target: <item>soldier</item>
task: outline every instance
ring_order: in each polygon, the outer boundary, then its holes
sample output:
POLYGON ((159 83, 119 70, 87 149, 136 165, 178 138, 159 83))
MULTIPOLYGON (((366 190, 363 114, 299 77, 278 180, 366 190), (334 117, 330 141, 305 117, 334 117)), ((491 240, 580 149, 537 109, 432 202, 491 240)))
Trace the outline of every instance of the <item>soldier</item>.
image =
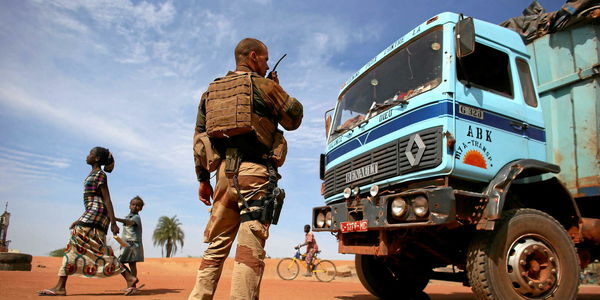
POLYGON ((216 171, 216 184, 214 192, 214 201, 209 220, 204 233, 204 242, 209 244, 199 268, 196 283, 188 299, 212 299, 222 271, 223 264, 237 234, 238 240, 232 278, 230 299, 258 299, 260 282, 263 274, 265 253, 264 248, 271 222, 275 223, 279 212, 273 212, 273 200, 283 201, 283 192, 275 186, 279 175, 276 168, 283 164, 288 148, 282 132, 276 128, 280 124, 285 130, 295 130, 300 126, 303 115, 303 108, 300 102, 286 93, 279 84, 276 72, 270 74, 270 79, 265 77, 268 68, 268 50, 265 44, 255 39, 247 38, 240 41, 235 49, 236 70, 212 82, 200 101, 194 138, 194 156, 199 185, 199 200, 209 206, 213 190, 209 180, 211 171, 216 171))

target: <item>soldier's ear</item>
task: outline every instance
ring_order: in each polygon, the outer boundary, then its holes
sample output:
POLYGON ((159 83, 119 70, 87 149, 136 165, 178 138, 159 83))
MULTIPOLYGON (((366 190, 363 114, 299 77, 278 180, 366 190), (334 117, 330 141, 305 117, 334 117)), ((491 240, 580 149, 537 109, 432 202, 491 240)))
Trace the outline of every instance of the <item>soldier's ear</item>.
POLYGON ((257 53, 254 51, 250 51, 248 55, 248 59, 249 57, 253 62, 257 62, 257 53))

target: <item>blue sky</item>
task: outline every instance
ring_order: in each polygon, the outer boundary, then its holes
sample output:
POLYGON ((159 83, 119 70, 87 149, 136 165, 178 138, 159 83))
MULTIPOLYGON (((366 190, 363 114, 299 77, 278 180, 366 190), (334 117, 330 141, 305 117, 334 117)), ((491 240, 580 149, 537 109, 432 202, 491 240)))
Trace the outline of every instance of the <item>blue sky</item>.
MULTIPOLYGON (((82 182, 90 170, 84 159, 91 148, 98 145, 108 147, 116 158, 116 168, 109 176, 109 186, 117 216, 127 215, 129 199, 138 194, 147 202, 141 214, 144 226, 144 244, 147 257, 159 257, 162 251, 152 245, 151 235, 159 217, 178 215, 186 235, 185 244, 175 256, 200 256, 206 247, 202 242, 202 233, 208 218, 208 210, 197 198, 197 183, 193 168, 191 141, 199 97, 209 82, 234 68, 233 49, 239 40, 246 37, 255 37, 267 43, 273 62, 285 53, 289 54, 278 68, 280 82, 286 91, 303 102, 305 115, 301 129, 285 134, 290 146, 281 184, 287 195, 280 225, 272 226, 266 249, 271 257, 291 256, 294 246, 303 240, 302 226, 310 222, 311 208, 323 204, 318 175, 319 154, 324 150, 323 112, 334 106, 339 89, 348 77, 388 45, 435 14, 446 11, 460 12, 493 23, 498 23, 520 14, 529 1, 439 0, 407 1, 287 1, 265 0, 243 1, 7 0, 0 2, 0 151, 0 204, 8 203, 12 216, 8 236, 11 248, 35 255, 43 255, 66 244, 69 225, 83 213, 82 182)), ((327 233, 318 233, 316 237, 325 257, 350 259, 354 257, 337 254, 336 239, 327 233)), ((558 10, 564 1, 540 0, 547 11, 558 10)))

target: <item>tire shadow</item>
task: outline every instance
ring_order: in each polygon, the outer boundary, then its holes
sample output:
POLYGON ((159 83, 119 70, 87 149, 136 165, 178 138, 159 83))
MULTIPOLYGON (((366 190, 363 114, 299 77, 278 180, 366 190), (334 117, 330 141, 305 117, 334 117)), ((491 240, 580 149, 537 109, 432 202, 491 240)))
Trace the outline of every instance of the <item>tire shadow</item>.
MULTIPOLYGON (((426 295, 432 300, 464 300, 475 299, 472 293, 463 293, 441 294, 431 293, 426 295)), ((345 300, 373 300, 380 299, 370 294, 358 294, 351 296, 344 296, 336 297, 336 299, 345 300)), ((578 298, 578 300, 590 300, 593 298, 578 298)), ((420 299, 422 298, 417 298, 420 299)))
POLYGON ((348 296, 339 296, 335 297, 335 299, 346 300, 369 300, 380 299, 370 294, 356 294, 358 295, 348 296))
MULTIPOLYGON (((463 293, 441 294, 431 293, 427 294, 431 300, 465 300, 476 299, 472 293, 463 293)), ((347 300, 373 300, 380 299, 370 294, 358 294, 351 296, 339 296, 334 299, 347 300)), ((581 293, 577 296, 577 300, 596 300, 600 299, 600 295, 591 293, 581 293)))

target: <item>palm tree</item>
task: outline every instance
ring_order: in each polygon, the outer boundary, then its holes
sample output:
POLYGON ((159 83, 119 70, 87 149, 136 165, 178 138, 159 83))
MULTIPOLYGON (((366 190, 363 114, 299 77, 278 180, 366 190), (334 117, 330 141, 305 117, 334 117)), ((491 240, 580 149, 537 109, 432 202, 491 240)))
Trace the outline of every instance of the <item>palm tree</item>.
MULTIPOLYGON (((164 250, 166 250, 166 257, 170 257, 176 253, 177 249, 177 241, 182 248, 184 244, 184 234, 180 226, 182 225, 176 217, 176 215, 170 218, 166 216, 162 216, 160 217, 156 228, 153 234, 153 240, 154 246, 159 246, 162 248, 164 245, 164 250)), ((161 248, 161 254, 163 253, 161 248)))

